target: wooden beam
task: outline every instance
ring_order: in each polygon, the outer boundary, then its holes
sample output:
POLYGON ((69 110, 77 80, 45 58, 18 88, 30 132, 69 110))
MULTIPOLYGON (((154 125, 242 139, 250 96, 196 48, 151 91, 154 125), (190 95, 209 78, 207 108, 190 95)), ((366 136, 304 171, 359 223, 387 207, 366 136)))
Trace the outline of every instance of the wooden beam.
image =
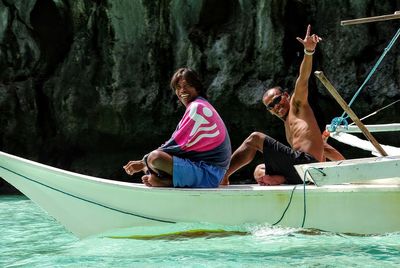
POLYGON ((347 104, 337 91, 330 82, 325 76, 322 71, 315 71, 314 73, 315 75, 323 84, 328 90, 331 94, 336 100, 342 108, 350 117, 354 122, 361 130, 365 136, 373 145, 382 156, 387 156, 387 154, 381 146, 376 140, 373 136, 353 111, 347 104))
POLYGON ((350 25, 367 23, 372 22, 383 21, 395 19, 400 19, 400 11, 397 11, 393 14, 378 16, 370 17, 355 19, 349 20, 345 20, 341 21, 341 25, 343 26, 350 25))

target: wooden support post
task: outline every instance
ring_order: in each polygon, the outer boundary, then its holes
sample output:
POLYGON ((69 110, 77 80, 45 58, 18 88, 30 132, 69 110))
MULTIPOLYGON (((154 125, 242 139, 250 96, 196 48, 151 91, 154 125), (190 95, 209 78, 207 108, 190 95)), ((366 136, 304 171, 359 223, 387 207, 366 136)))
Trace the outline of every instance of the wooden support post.
POLYGON ((397 11, 393 14, 378 16, 370 17, 355 19, 349 20, 345 20, 341 21, 341 25, 343 26, 350 25, 367 23, 372 22, 383 21, 395 19, 400 19, 400 11, 397 11))
POLYGON ((322 83, 336 100, 342 108, 350 117, 354 122, 360 129, 365 136, 372 144, 382 156, 387 156, 387 154, 381 146, 376 140, 373 136, 360 120, 350 107, 347 104, 334 87, 330 82, 325 76, 322 71, 315 71, 314 73, 315 75, 322 83))

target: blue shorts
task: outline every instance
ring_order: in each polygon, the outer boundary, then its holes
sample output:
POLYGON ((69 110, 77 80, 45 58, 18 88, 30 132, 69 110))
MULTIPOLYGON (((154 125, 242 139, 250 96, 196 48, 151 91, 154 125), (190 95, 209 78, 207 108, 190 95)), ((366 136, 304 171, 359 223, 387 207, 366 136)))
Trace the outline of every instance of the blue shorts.
POLYGON ((174 187, 180 187, 203 188, 213 188, 218 187, 220 182, 225 174, 226 170, 220 167, 215 166, 207 164, 202 161, 198 162, 194 162, 188 159, 180 158, 173 155, 173 183, 174 187))

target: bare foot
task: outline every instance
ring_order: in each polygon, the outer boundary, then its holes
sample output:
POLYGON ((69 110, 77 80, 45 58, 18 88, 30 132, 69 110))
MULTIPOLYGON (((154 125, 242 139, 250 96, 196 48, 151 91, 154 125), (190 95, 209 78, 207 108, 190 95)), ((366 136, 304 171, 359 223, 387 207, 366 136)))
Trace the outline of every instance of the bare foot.
POLYGON ((153 186, 148 182, 148 181, 151 175, 143 175, 141 179, 142 179, 143 184, 144 184, 149 187, 153 186))
POLYGON ((266 175, 256 178, 256 181, 262 186, 269 186, 280 185, 285 183, 285 179, 284 176, 280 175, 266 175))
POLYGON ((160 178, 155 174, 150 174, 142 176, 142 181, 146 186, 151 187, 169 187, 173 186, 172 179, 166 178, 160 178))
POLYGON ((222 186, 228 186, 230 184, 229 179, 229 177, 225 175, 221 181, 220 184, 222 186))

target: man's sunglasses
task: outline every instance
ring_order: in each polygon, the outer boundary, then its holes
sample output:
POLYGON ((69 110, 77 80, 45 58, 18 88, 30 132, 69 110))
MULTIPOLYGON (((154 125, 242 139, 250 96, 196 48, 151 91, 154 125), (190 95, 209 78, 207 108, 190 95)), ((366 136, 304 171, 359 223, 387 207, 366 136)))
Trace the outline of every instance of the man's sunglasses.
POLYGON ((283 95, 280 95, 276 97, 267 105, 266 106, 266 107, 268 111, 272 110, 275 106, 281 102, 282 96, 283 95))

